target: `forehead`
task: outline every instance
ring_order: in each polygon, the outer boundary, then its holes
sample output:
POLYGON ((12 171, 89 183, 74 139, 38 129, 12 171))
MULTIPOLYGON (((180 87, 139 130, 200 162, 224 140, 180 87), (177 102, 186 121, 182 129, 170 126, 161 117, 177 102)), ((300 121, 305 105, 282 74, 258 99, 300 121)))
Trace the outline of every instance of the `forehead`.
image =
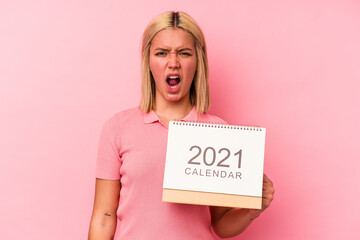
POLYGON ((183 30, 181 29, 166 29, 157 33, 153 39, 151 44, 151 48, 158 48, 158 47, 170 49, 176 49, 184 47, 190 48, 194 48, 194 41, 191 35, 183 30))

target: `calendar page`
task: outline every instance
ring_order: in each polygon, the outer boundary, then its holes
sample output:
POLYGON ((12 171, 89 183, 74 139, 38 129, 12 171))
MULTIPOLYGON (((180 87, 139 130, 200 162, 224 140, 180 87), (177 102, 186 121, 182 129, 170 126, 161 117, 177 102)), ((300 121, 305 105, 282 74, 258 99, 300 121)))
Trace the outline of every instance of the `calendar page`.
POLYGON ((174 121, 170 121, 169 126, 167 149, 163 188, 163 201, 196 204, 224 206, 254 208, 261 208, 264 154, 265 144, 265 128, 244 126, 192 122, 174 121))

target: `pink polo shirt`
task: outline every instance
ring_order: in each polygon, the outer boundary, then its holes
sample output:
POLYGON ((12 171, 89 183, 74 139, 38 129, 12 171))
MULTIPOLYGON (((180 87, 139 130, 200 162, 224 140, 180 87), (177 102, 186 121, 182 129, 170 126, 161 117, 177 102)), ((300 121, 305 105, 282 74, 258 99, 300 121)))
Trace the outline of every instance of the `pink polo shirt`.
MULTIPOLYGON (((144 114, 139 108, 133 108, 115 114, 104 123, 101 133, 99 142, 96 171, 96 177, 102 179, 116 180, 120 179, 121 187, 119 205, 117 212, 117 228, 114 240, 178 240, 208 240, 213 239, 209 208, 205 206, 162 202, 162 190, 166 150, 168 129, 153 111, 144 114)), ((220 118, 209 114, 198 115, 194 107, 191 112, 182 120, 190 121, 223 122, 220 118)))

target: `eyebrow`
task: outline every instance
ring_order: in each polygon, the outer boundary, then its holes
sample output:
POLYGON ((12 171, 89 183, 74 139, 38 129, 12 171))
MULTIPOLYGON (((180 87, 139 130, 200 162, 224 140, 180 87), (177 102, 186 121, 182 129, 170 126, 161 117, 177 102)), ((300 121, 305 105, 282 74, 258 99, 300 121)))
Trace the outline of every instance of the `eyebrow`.
MULTIPOLYGON (((177 52, 186 51, 192 51, 192 49, 190 48, 183 48, 178 50, 177 51, 177 52)), ((169 52, 170 50, 163 48, 156 48, 155 51, 162 51, 169 52)))

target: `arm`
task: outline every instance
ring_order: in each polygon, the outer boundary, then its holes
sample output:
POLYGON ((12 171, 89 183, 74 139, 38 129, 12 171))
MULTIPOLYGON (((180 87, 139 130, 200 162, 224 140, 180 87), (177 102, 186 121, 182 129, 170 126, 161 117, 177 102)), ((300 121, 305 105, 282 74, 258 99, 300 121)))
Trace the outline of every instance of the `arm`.
POLYGON ((263 182, 262 203, 262 209, 257 210, 255 209, 241 209, 222 207, 217 207, 211 206, 210 209, 212 224, 214 230, 218 236, 224 238, 236 236, 245 230, 255 218, 257 218, 270 204, 273 199, 274 195, 274 190, 273 185, 270 179, 264 174, 263 182))
POLYGON ((120 193, 121 186, 119 180, 110 180, 96 179, 95 194, 94 206, 90 224, 89 231, 88 240, 112 240, 116 229, 116 225, 117 219, 116 214, 120 193))

